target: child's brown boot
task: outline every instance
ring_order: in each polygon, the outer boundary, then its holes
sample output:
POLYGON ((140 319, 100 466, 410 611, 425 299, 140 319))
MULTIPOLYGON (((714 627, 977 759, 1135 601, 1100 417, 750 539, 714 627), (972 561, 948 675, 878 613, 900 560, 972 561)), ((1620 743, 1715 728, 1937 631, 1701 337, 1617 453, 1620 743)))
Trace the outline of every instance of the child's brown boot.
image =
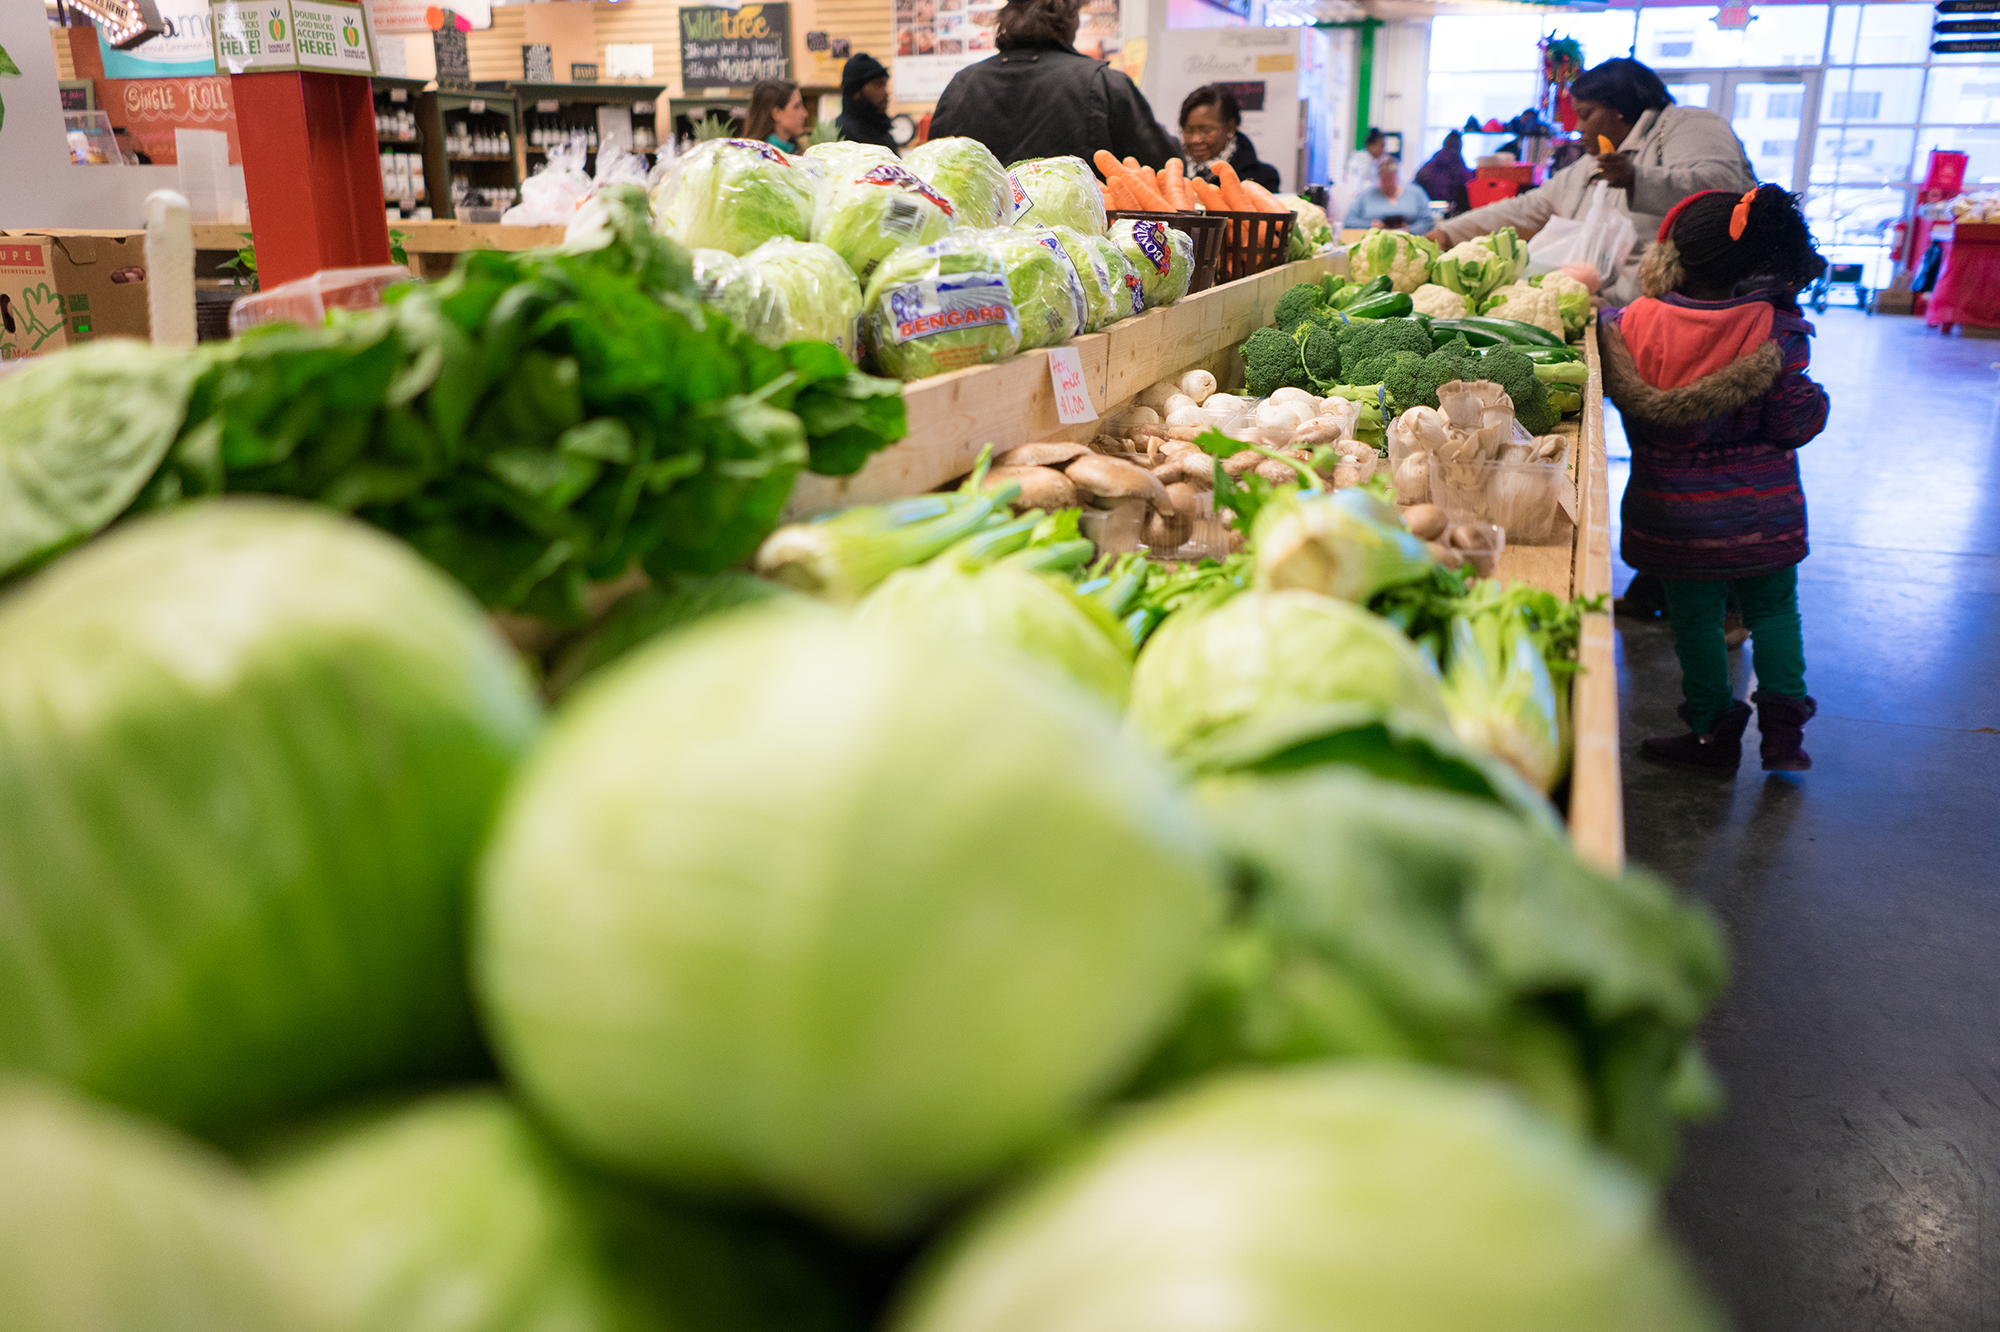
MULTIPOLYGON (((1741 739, 1751 715, 1749 706, 1737 700, 1716 721, 1706 734, 1695 733, 1667 738, 1650 738, 1642 741, 1640 747, 1641 756, 1657 762, 1731 774, 1739 767, 1741 756, 1741 739)), ((1685 720, 1687 709, 1684 703, 1678 711, 1685 720)))
POLYGON ((1805 771, 1812 767, 1811 757, 1802 749, 1802 728, 1816 713, 1816 702, 1812 698, 1796 699, 1757 691, 1751 696, 1757 707, 1762 765, 1766 771, 1805 771))

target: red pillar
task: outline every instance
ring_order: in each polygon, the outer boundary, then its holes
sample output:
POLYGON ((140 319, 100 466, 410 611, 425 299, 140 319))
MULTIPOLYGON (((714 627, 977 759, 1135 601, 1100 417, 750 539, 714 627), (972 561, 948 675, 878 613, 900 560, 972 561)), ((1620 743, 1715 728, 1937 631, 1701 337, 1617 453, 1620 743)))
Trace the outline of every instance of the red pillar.
POLYGON ((352 75, 310 72, 235 74, 231 80, 260 285, 265 289, 324 269, 388 264, 391 260, 369 79, 352 75))

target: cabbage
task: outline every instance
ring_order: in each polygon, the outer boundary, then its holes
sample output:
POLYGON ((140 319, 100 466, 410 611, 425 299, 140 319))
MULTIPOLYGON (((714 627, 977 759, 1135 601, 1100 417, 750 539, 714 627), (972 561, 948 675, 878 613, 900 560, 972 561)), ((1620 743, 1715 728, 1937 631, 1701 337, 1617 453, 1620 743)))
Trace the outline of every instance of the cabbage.
POLYGON ((811 239, 832 248, 864 284, 878 264, 901 247, 926 245, 943 237, 953 228, 953 209, 949 200, 900 166, 880 163, 851 180, 831 185, 822 197, 813 220, 811 239))
POLYGON ((1027 160, 1013 165, 1009 173, 1015 185, 1017 226, 1066 226, 1089 235, 1100 236, 1105 234, 1106 222, 1102 188, 1091 168, 1081 159, 1071 155, 1027 160))
POLYGON ((538 749, 500 817, 482 873, 472 948, 488 1029, 514 1084, 564 1142, 595 1160, 658 1181, 723 1194, 767 1193, 859 1231, 897 1232, 1045 1140, 1123 1076, 1172 1014, 1221 902, 1210 855, 1180 797, 1094 700, 986 653, 861 625, 816 607, 738 613, 635 654, 577 696, 538 749))
POLYGON ((1075 335, 1089 316, 1083 287, 1073 264, 1058 237, 1048 228, 1026 229, 998 228, 977 234, 977 241, 998 257, 1006 269, 1012 299, 1021 325, 1021 350, 1056 345, 1075 335))
POLYGON ((1145 308, 1145 300, 1143 283, 1120 247, 1107 236, 1085 236, 1084 243, 1094 249, 1102 260, 1112 280, 1114 318, 1109 323, 1142 313, 1145 308))
POLYGON ((901 160, 894 150, 880 145, 850 141, 836 141, 809 146, 803 156, 823 165, 830 183, 852 178, 871 166, 883 163, 896 164, 901 160))
POLYGON ((845 261, 827 246, 781 238, 765 242, 745 257, 783 297, 789 320, 784 340, 815 340, 831 343, 854 361, 860 356, 858 324, 861 310, 861 288, 845 261))
POLYGON ((816 191, 810 175, 769 143, 723 138, 702 143, 679 160, 679 176, 668 176, 653 196, 654 213, 661 228, 692 249, 719 249, 734 255, 743 255, 767 239, 783 236, 804 240, 811 236, 816 191))
POLYGON ((1363 604, 1388 587, 1430 578, 1436 567, 1423 544, 1402 525, 1394 509, 1359 486, 1335 491, 1308 492, 1280 490, 1259 507, 1251 530, 1258 585, 1269 590, 1300 589, 1363 604))
POLYGON ((1193 271, 1193 245, 1189 235, 1157 220, 1123 219, 1111 226, 1109 238, 1117 245, 1141 283, 1146 308, 1171 304, 1187 294, 1193 271))
POLYGON ((883 372, 908 381, 1004 359, 1018 350, 1021 330, 1005 270, 999 258, 968 235, 896 252, 875 270, 864 299, 864 333, 876 366, 883 372))
POLYGON ((832 1289, 773 1229, 668 1206, 586 1176, 560 1159, 515 1107, 494 1090, 447 1093, 340 1126, 267 1165, 260 1176, 266 1195, 316 1292, 342 1332, 515 1332, 516 1328, 583 1332, 672 1332, 710 1328, 741 1332, 828 1332, 853 1326, 832 1289))
POLYGON ((537 722, 534 701, 519 663, 469 597, 403 544, 326 510, 275 501, 200 501, 134 522, 47 568, 0 605, 0 1065, 32 1067, 195 1128, 217 1129, 384 1079, 460 1068, 479 1059, 463 975, 464 895, 469 864, 509 770, 537 722))
POLYGON ((323 1328, 253 1191, 226 1164, 167 1132, 48 1088, 0 1083, 0 1327, 10 1332, 319 1332, 323 1328))
POLYGON ((779 583, 738 569, 711 575, 665 575, 620 597, 587 631, 566 644, 545 682, 549 696, 556 699, 639 645, 663 634, 678 632, 713 615, 789 595, 791 590, 779 583))
POLYGON ((1715 1332, 1723 1326, 1662 1234, 1651 1192, 1642 1182, 1499 1089, 1459 1077, 1383 1065, 1306 1068, 1221 1080, 1139 1113, 1074 1161, 988 1214, 933 1273, 896 1332, 1184 1332, 1193 1328, 1249 1332, 1331 1329, 1353 1332, 1715 1332))
POLYGON ((894 573, 862 602, 858 613, 862 622, 946 633, 959 640, 996 646, 1048 667, 1121 709, 1129 689, 1132 668, 1127 642, 1118 623, 1097 602, 1077 595, 1070 584, 1004 565, 963 573, 947 559, 894 573))
POLYGON ((962 227, 987 228, 1010 225, 1014 215, 1013 182, 992 152, 980 141, 964 137, 945 137, 929 141, 913 150, 903 162, 909 170, 951 200, 954 207, 956 224, 962 227))
POLYGON ((1132 305, 1121 274, 1129 267, 1113 246, 1110 259, 1100 238, 1088 236, 1071 228, 1059 226, 1047 229, 1061 244, 1076 273, 1085 298, 1086 316, 1079 327, 1081 332, 1094 332, 1130 315, 1132 305))
POLYGON ((1330 702, 1355 701, 1386 711, 1401 709, 1441 722, 1448 720, 1434 671, 1413 644, 1385 620, 1351 604, 1314 593, 1297 590, 1243 593, 1208 611, 1171 616, 1149 640, 1136 665, 1131 700, 1131 721, 1139 734, 1170 754, 1220 732, 1290 709, 1330 702))
POLYGON ((776 347, 789 339, 788 332, 792 322, 786 296, 767 280, 760 269, 724 251, 700 249, 691 252, 693 280, 703 305, 726 316, 760 342, 776 347))

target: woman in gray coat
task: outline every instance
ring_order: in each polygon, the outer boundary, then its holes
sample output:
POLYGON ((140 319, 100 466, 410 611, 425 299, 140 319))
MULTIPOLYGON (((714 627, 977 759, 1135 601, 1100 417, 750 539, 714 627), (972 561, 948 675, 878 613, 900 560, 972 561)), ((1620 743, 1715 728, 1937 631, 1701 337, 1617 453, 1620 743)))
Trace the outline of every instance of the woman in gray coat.
POLYGON ((1745 192, 1758 183, 1743 147, 1727 120, 1705 109, 1677 106, 1656 73, 1636 60, 1619 58, 1605 61, 1577 78, 1571 89, 1587 154, 1531 191, 1440 222, 1431 236, 1443 249, 1506 225, 1530 236, 1553 216, 1581 219, 1588 208, 1590 188, 1600 177, 1611 186, 1611 202, 1631 216, 1638 240, 1622 272, 1603 275, 1602 294, 1610 304, 1623 305, 1639 297, 1638 262, 1666 214, 1686 196, 1709 188, 1745 192), (1598 153, 1600 135, 1614 145, 1614 151, 1598 153))

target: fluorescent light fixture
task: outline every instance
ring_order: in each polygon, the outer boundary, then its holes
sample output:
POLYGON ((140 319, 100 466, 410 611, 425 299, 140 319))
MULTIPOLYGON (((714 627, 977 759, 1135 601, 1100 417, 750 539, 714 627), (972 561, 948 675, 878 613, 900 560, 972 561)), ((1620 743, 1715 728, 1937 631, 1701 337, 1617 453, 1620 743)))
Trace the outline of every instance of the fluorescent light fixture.
POLYGON ((90 16, 103 31, 107 44, 115 49, 128 50, 166 31, 154 0, 69 0, 72 7, 90 16))

